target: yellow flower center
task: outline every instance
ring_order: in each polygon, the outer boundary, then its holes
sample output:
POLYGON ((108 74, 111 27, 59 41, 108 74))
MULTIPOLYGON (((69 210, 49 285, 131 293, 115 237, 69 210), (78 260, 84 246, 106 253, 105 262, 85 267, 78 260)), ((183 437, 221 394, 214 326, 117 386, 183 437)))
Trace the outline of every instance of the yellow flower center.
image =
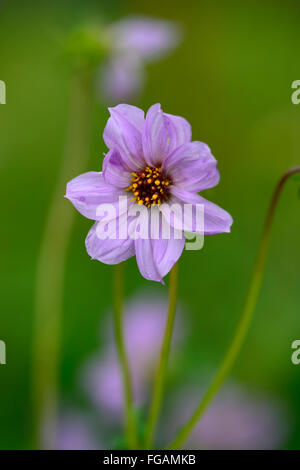
POLYGON ((160 167, 156 167, 146 166, 144 170, 137 172, 133 172, 131 180, 132 182, 126 189, 126 191, 131 191, 134 197, 130 200, 134 200, 138 204, 148 207, 152 205, 161 205, 161 203, 169 199, 169 188, 172 183, 171 179, 163 175, 160 167))

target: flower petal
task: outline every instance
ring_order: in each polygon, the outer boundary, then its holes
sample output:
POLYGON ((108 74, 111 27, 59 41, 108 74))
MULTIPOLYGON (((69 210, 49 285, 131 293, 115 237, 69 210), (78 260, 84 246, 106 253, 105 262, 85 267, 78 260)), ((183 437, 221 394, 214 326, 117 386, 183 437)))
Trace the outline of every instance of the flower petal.
POLYGON ((135 240, 135 248, 137 263, 140 271, 143 277, 149 280, 160 282, 162 281, 162 276, 159 271, 154 259, 153 246, 153 240, 149 239, 142 239, 140 238, 135 240))
POLYGON ((96 259, 106 264, 117 264, 133 256, 135 252, 134 243, 132 239, 128 238, 123 240, 118 238, 114 239, 108 238, 104 239, 100 239, 97 234, 97 227, 98 223, 95 223, 90 230, 87 236, 86 241, 86 248, 88 253, 92 259, 96 259))
POLYGON ((179 187, 182 187, 191 192, 193 191, 198 192, 213 187, 218 184, 220 178, 216 160, 213 156, 208 146, 201 142, 194 141, 183 145, 175 150, 166 160, 163 165, 162 169, 172 177, 173 184, 179 187))
POLYGON ((161 104, 155 104, 147 111, 143 136, 143 150, 146 161, 151 165, 156 166, 161 165, 171 152, 186 141, 191 138, 191 131, 187 122, 182 118, 165 114, 161 109, 161 104))
POLYGON ((106 203, 116 203, 122 193, 120 190, 106 183, 101 172, 87 172, 75 178, 68 183, 65 197, 69 199, 77 210, 86 217, 93 220, 98 220, 98 217, 96 213, 99 205, 106 203))
POLYGON ((221 208, 217 205, 211 202, 200 196, 200 204, 204 204, 204 234, 209 235, 223 233, 229 233, 233 220, 231 216, 228 212, 221 208))
MULTIPOLYGON (((181 255, 185 245, 185 238, 183 233, 181 239, 175 239, 172 234, 170 239, 164 239, 152 240, 153 251, 153 255, 155 263, 162 278, 167 275, 172 268, 175 263, 177 262, 181 255)), ((174 233, 173 229, 170 233, 174 233)))
POLYGON ((108 152, 103 161, 103 176, 106 183, 119 188, 125 188, 130 185, 130 181, 131 175, 125 166, 120 154, 117 150, 112 150, 108 152))
MULTIPOLYGON (((179 204, 182 208, 182 214, 188 214, 187 219, 184 215, 184 230, 191 232, 195 232, 202 233, 202 224, 195 218, 195 208, 196 204, 204 206, 204 235, 209 235, 221 233, 230 232, 230 228, 233 222, 231 215, 226 211, 215 204, 196 194, 180 189, 173 189, 172 192, 175 197, 172 198, 172 202, 179 204), (192 210, 191 212, 185 208, 185 203, 191 206, 192 210), (198 229, 198 225, 200 228, 200 232, 198 229)), ((166 204, 162 204, 161 210, 165 217, 169 220, 168 213, 168 209, 166 204)), ((174 217, 170 222, 173 227, 179 229, 179 221, 174 217)))
POLYGON ((179 29, 176 24, 167 21, 157 20, 141 17, 129 17, 117 22, 110 27, 109 32, 117 50, 125 53, 129 51, 144 60, 154 60, 162 57, 177 45, 180 40, 181 35, 179 29))
POLYGON ((160 216, 158 206, 153 212, 147 211, 148 215, 143 214, 141 220, 136 219, 136 229, 139 222, 144 226, 148 223, 148 229, 143 230, 145 237, 136 239, 135 244, 137 263, 141 273, 146 279, 161 282, 163 277, 169 272, 180 256, 183 250, 185 243, 185 238, 182 230, 178 232, 168 225, 168 230, 166 233, 162 225, 163 221, 160 216), (154 212, 157 212, 155 217, 154 212))
POLYGON ((114 149, 118 150, 128 170, 134 171, 144 166, 145 162, 143 155, 142 142, 142 134, 144 126, 144 112, 135 106, 121 104, 109 109, 111 116, 108 121, 104 130, 103 136, 105 143, 110 150, 114 149))
POLYGON ((190 123, 184 118, 183 117, 165 113, 165 114, 172 122, 176 132, 176 146, 178 147, 182 145, 191 141, 192 135, 192 129, 190 123))
POLYGON ((204 231, 203 226, 203 207, 200 207, 199 216, 196 215, 196 205, 191 203, 185 205, 182 201, 175 199, 177 198, 172 197, 168 203, 164 203, 160 206, 160 210, 164 218, 164 222, 166 227, 169 225, 174 228, 177 233, 183 232, 192 232, 196 233, 203 234, 204 231))

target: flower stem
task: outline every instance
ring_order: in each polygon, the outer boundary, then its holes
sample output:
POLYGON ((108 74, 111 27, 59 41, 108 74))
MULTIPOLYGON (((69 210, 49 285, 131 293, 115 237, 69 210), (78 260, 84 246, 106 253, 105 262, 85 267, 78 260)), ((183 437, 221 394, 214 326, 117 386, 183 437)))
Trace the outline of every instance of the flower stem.
POLYGON ((173 267, 170 274, 169 295, 169 304, 167 321, 165 329, 164 337, 157 370, 154 382, 153 396, 146 430, 145 447, 146 449, 150 449, 152 445, 153 437, 155 430, 161 406, 165 377, 169 355, 171 342, 176 310, 178 285, 178 262, 173 267))
POLYGON ((133 407, 133 394, 132 390, 130 372, 123 335, 122 315, 123 311, 123 293, 124 285, 123 281, 124 277, 123 272, 123 263, 119 263, 114 268, 114 322, 115 336, 123 382, 123 390, 125 410, 125 421, 127 442, 129 449, 137 449, 138 445, 136 422, 133 407))
POLYGON ((272 224, 279 197, 284 186, 287 180, 293 175, 300 172, 300 166, 289 170, 285 173, 279 181, 276 187, 268 210, 257 258, 244 308, 233 339, 225 357, 215 377, 204 396, 198 407, 188 421, 179 432, 175 439, 168 448, 174 450, 179 448, 185 441, 195 426, 222 385, 229 373, 240 351, 243 344, 251 322, 257 301, 263 277, 269 245, 272 224))
POLYGON ((92 86, 92 77, 89 70, 80 70, 74 77, 74 82, 71 90, 69 123, 61 169, 52 198, 51 204, 46 217, 46 221, 37 263, 34 336, 33 341, 32 399, 33 413, 33 445, 36 449, 42 446, 42 435, 45 430, 43 442, 46 448, 54 448, 55 444, 58 391, 58 377, 63 296, 63 288, 67 250, 73 224, 74 212, 68 209, 64 196, 66 183, 72 176, 81 172, 85 169, 89 153, 91 120, 92 86))

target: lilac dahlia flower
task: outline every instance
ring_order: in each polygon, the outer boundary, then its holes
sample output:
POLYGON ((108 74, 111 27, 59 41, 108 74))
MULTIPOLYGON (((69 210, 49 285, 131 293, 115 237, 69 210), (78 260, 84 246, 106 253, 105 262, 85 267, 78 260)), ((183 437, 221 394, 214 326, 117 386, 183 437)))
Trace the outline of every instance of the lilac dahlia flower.
POLYGON ((144 64, 154 61, 163 57, 178 45, 181 35, 177 26, 172 22, 142 17, 129 17, 118 21, 109 26, 105 29, 101 38, 103 43, 108 49, 109 58, 106 63, 99 72, 101 87, 104 94, 111 103, 114 103, 130 99, 138 95, 144 82, 144 64))
POLYGON ((233 220, 227 212, 198 194, 199 192, 217 185, 219 181, 219 174, 216 161, 207 145, 201 142, 191 140, 191 126, 184 118, 164 113, 159 103, 151 106, 145 118, 143 110, 133 106, 122 104, 110 109, 110 117, 104 130, 103 137, 109 150, 104 159, 102 172, 89 172, 81 175, 68 182, 66 196, 80 213, 96 222, 86 238, 86 249, 91 257, 107 264, 117 264, 135 255, 140 272, 146 279, 161 282, 182 254, 185 243, 185 231, 206 235, 229 232, 233 220), (107 207, 107 202, 114 211, 109 220, 110 224, 102 209, 107 207), (198 206, 204 209, 203 223, 199 223, 197 215, 198 206), (116 234, 111 235, 110 230, 114 223, 116 234), (163 232, 166 226, 170 230, 166 237, 163 232), (155 224, 156 234, 151 234, 155 224), (187 204, 191 210, 185 210, 187 204))

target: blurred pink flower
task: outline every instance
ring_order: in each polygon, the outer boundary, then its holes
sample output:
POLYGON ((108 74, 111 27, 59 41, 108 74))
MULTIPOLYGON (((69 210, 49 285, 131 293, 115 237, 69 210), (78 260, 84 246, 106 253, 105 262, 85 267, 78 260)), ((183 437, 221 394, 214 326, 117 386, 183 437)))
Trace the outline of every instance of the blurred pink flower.
MULTIPOLYGON (((57 437, 57 449, 69 450, 74 449, 99 449, 104 448, 96 437, 97 421, 102 420, 99 427, 101 434, 107 435, 107 431, 111 424, 119 426, 123 416, 123 403, 122 382, 113 336, 112 325, 109 323, 105 336, 107 340, 106 348, 86 363, 80 373, 80 384, 85 390, 93 406, 98 411, 96 419, 92 419, 92 415, 88 415, 72 410, 63 413, 59 421, 59 429, 57 437)), ((156 361, 160 350, 166 318, 168 302, 165 298, 160 298, 155 290, 147 291, 137 296, 125 305, 124 314, 124 334, 132 375, 136 406, 142 406, 147 400, 149 387, 156 361)), ((46 419, 44 433, 44 443, 48 442, 47 433, 51 431, 51 422, 46 419)), ((175 343, 181 338, 182 328, 178 329, 178 319, 175 329, 175 343)))
POLYGON ((160 59, 166 55, 177 46, 181 39, 181 34, 177 25, 173 22, 154 19, 143 17, 129 17, 118 21, 107 27, 103 35, 104 42, 108 45, 109 51, 109 58, 99 72, 99 78, 101 86, 101 95, 104 95, 110 104, 115 104, 121 101, 127 101, 138 95, 144 83, 144 64, 160 59))
POLYGON ((106 65, 99 70, 98 74, 102 89, 108 103, 113 104, 124 101, 128 102, 135 96, 136 96, 141 92, 145 77, 144 69, 141 62, 137 57, 129 55, 125 56, 120 55, 114 57, 114 59, 106 63, 106 65))
MULTIPOLYGON (((152 298, 148 296, 141 296, 128 303, 124 312, 124 334, 131 370, 135 403, 137 407, 144 404, 148 396, 149 387, 162 342, 167 312, 167 301, 163 299, 152 298)), ((90 360, 86 365, 82 380, 93 403, 104 413, 113 413, 119 420, 122 410, 122 383, 118 361, 113 340, 112 333, 109 334, 110 342, 105 352, 90 360)), ((175 341, 179 339, 178 328, 175 332, 175 341)))
MULTIPOLYGON (((272 397, 235 384, 223 387, 194 430, 184 447, 190 449, 273 449, 282 447, 290 429, 290 420, 284 404, 272 397)), ((113 332, 110 325, 109 329, 104 329, 103 337, 108 341, 103 349, 84 365, 80 374, 80 383, 87 393, 92 405, 92 413, 87 415, 73 411, 63 414, 57 438, 57 449, 83 449, 108 448, 107 436, 117 435, 123 415, 122 406, 122 382, 113 340, 113 332), (106 442, 97 438, 95 430, 98 430, 102 438, 106 438, 106 442)), ((167 310, 167 302, 165 298, 157 298, 154 289, 138 296, 126 304, 124 312, 124 320, 125 338, 133 381, 135 405, 139 407, 147 404, 155 365, 160 350, 167 310)), ((176 432, 189 417, 201 397, 203 390, 184 388, 168 399, 167 408, 160 425, 160 442, 168 443, 173 439, 176 432)), ((176 326, 173 347, 173 361, 179 341, 185 336, 180 321, 176 326)))
MULTIPOLYGON (((56 438, 56 450, 94 450, 103 448, 96 436, 95 429, 92 422, 91 417, 75 410, 69 410, 63 413, 58 422, 58 430, 56 438)), ((47 427, 49 423, 46 420, 43 439, 44 437, 45 447, 47 448, 47 436, 48 428, 47 427)))
MULTIPOLYGON (((289 428, 287 411, 281 402, 261 393, 247 390, 243 386, 233 385, 228 385, 223 387, 209 407, 188 439, 184 447, 188 449, 213 449, 217 450, 228 449, 238 450, 249 449, 275 449, 283 445, 288 433, 289 428)), ((166 432, 168 439, 172 439, 177 429, 186 422, 197 405, 202 394, 193 390, 183 391, 178 399, 173 401, 173 406, 176 411, 169 417, 168 426, 166 432)))

